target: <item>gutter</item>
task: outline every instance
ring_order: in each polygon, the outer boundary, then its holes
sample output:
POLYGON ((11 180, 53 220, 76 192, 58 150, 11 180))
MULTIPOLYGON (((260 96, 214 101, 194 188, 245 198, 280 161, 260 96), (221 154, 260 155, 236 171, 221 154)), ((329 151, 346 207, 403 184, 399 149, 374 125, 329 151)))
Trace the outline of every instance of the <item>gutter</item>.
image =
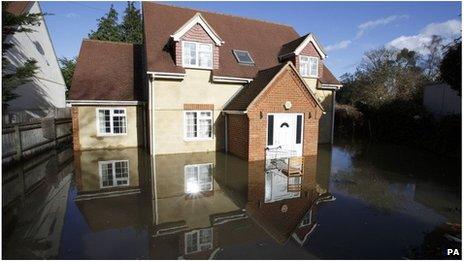
POLYGON ((232 83, 249 83, 254 80, 250 78, 249 78, 229 77, 225 76, 212 76, 213 82, 217 82, 232 83))
POLYGON ((317 89, 328 90, 340 90, 343 86, 344 85, 330 84, 321 84, 321 87, 317 87, 317 89))
POLYGON ((153 78, 154 79, 170 79, 179 80, 183 80, 186 74, 184 73, 178 73, 160 72, 155 72, 147 71, 147 74, 150 74, 153 78))
POLYGON ((145 101, 133 101, 113 100, 66 100, 66 104, 71 106, 88 105, 114 105, 118 106, 131 105, 141 105, 145 104, 145 101))

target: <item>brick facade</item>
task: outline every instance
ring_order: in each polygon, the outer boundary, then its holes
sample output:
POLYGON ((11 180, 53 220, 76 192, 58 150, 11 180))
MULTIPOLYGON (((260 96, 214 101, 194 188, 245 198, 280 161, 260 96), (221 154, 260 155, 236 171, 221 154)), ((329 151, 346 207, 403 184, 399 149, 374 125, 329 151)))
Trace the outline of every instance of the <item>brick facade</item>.
POLYGON ((248 120, 247 115, 243 114, 243 115, 231 114, 227 116, 227 143, 228 151, 240 158, 246 160, 248 157, 248 148, 249 146, 248 141, 249 133, 248 120))
POLYGON ((214 104, 184 104, 183 107, 184 110, 214 110, 214 104))
POLYGON ((275 80, 267 89, 265 89, 253 104, 251 104, 246 115, 228 115, 228 151, 241 158, 250 161, 257 161, 265 159, 265 150, 267 143, 266 139, 267 133, 267 113, 302 113, 304 117, 303 134, 303 156, 317 155, 318 133, 319 120, 322 114, 322 110, 317 104, 298 76, 291 67, 287 67, 275 80), (292 102, 292 107, 287 110, 283 107, 286 101, 292 102))
MULTIPOLYGON (((301 52, 300 55, 310 56, 319 58, 318 65, 318 76, 319 78, 322 77, 323 67, 323 62, 322 58, 316 49, 313 43, 311 42, 309 42, 304 48, 301 52)), ((296 57, 293 57, 292 61, 297 69, 299 70, 299 56, 294 56, 296 57)))
POLYGON ((188 41, 212 44, 213 48, 213 69, 219 69, 219 47, 215 45, 214 41, 211 38, 203 28, 201 25, 197 24, 194 26, 181 37, 180 41, 175 43, 175 58, 177 66, 182 66, 182 41, 188 41))
POLYGON ((73 142, 73 150, 78 151, 80 150, 79 130, 79 119, 78 108, 76 107, 72 107, 71 111, 72 119, 72 124, 73 142))

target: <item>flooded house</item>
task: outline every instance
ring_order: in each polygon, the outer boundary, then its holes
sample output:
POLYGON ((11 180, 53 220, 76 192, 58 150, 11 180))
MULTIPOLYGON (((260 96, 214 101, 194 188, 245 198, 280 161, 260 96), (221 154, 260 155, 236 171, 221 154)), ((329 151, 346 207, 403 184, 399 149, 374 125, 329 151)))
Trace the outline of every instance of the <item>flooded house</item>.
POLYGON ((288 156, 307 156, 317 154, 317 144, 330 142, 333 135, 333 111, 335 91, 342 86, 324 64, 327 54, 314 34, 298 35, 291 26, 239 17, 153 3, 146 2, 142 3, 144 26, 144 45, 91 40, 84 40, 79 54, 68 104, 72 105, 74 144, 74 150, 115 149, 138 147, 147 147, 152 155, 222 151, 226 151, 248 161, 264 160, 268 151, 278 150, 288 156))

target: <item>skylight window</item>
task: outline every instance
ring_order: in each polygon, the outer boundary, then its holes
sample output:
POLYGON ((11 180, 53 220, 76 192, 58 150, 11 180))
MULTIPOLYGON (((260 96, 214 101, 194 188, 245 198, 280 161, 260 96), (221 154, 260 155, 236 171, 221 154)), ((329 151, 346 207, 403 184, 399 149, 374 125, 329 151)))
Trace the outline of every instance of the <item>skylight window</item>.
POLYGON ((253 58, 252 60, 251 56, 248 51, 237 50, 233 50, 233 52, 238 62, 244 64, 253 65, 254 63, 253 58))

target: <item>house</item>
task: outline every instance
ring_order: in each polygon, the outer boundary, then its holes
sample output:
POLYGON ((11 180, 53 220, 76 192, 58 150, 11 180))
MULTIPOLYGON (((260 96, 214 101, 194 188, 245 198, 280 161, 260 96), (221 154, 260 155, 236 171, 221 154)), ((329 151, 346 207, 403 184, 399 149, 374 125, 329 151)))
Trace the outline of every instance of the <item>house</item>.
POLYGON ((69 103, 73 108, 74 149, 79 150, 131 147, 146 145, 154 155, 216 151, 223 150, 249 161, 265 159, 267 150, 278 149, 291 151, 292 155, 316 155, 318 142, 331 142, 333 133, 334 92, 342 86, 323 63, 327 55, 313 33, 301 36, 290 26, 239 17, 153 3, 144 2, 142 7, 144 26, 144 44, 140 46, 131 44, 84 40, 81 49, 73 80, 69 103))
POLYGON ((440 84, 431 84, 424 87, 423 104, 427 109, 430 112, 436 117, 440 117, 453 114, 461 114, 461 98, 457 91, 453 90, 448 84, 442 83, 440 84))
MULTIPOLYGON (((8 102, 7 111, 11 121, 20 120, 15 118, 15 116, 19 117, 34 118, 46 116, 49 112, 55 108, 65 108, 65 99, 66 86, 58 63, 57 58, 44 17, 39 19, 39 24, 31 27, 32 32, 19 32, 6 38, 5 42, 10 43, 14 46, 6 51, 5 57, 11 62, 12 68, 4 68, 4 70, 15 70, 16 67, 23 65, 27 59, 33 59, 37 61, 36 64, 39 68, 31 81, 17 87, 14 91, 19 97, 8 102)), ((30 13, 42 13, 39 2, 35 1, 14 1, 9 3, 7 11, 15 15, 30 13)))

